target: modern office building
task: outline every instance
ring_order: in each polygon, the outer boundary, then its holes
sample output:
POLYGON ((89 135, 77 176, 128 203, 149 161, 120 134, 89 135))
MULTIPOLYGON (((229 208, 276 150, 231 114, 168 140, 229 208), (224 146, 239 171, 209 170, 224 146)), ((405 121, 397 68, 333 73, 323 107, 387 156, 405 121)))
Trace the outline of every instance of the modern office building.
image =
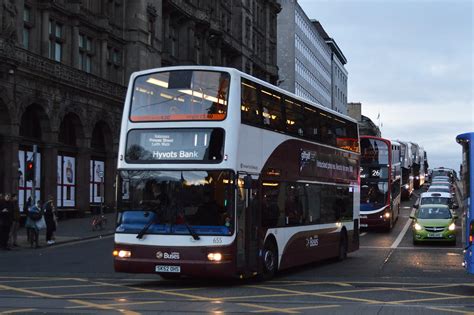
POLYGON ((348 62, 335 40, 328 35, 319 21, 313 19, 311 23, 315 26, 319 33, 331 50, 331 108, 340 113, 347 114, 347 85, 348 73, 344 65, 348 62))
POLYGON ((300 6, 297 1, 281 1, 281 11, 278 15, 278 47, 277 58, 279 70, 279 86, 284 89, 310 100, 330 108, 332 103, 331 96, 331 59, 332 51, 300 6))
POLYGON ((31 159, 33 148, 37 145, 36 178, 37 199, 53 195, 61 211, 85 212, 103 202, 113 206, 116 157, 124 97, 129 76, 134 71, 161 66, 197 64, 235 67, 275 84, 278 76, 276 61, 276 16, 280 9, 277 1, 246 0, 237 2, 225 0, 206 1, 200 0, 138 0, 134 1, 116 0, 0 0, 0 151, 2 155, 0 166, 0 192, 19 193, 21 207, 31 193, 31 182, 25 180, 25 164, 31 159))

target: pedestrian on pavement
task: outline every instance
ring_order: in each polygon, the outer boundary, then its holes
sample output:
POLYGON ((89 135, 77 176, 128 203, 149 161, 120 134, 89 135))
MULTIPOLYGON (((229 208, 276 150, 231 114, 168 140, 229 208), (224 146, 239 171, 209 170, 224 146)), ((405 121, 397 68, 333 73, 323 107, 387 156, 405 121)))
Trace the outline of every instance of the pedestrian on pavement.
MULTIPOLYGON (((28 216, 29 211, 32 205, 32 198, 33 197, 29 196, 26 202, 23 206, 23 213, 27 215, 28 216)), ((29 243, 31 242, 30 238, 30 234, 28 233, 27 234, 27 242, 29 243)), ((28 228, 27 231, 28 232, 28 228)))
POLYGON ((54 205, 53 196, 49 195, 47 201, 43 207, 44 212, 44 216, 46 224, 46 241, 48 245, 51 245, 55 243, 54 239, 53 238, 53 234, 56 230, 56 208, 54 205))
POLYGON ((9 234, 13 219, 13 211, 11 199, 9 194, 5 194, 5 196, 0 199, 0 248, 6 250, 10 250, 10 247, 8 246, 9 234))
POLYGON ((41 208, 41 202, 42 201, 38 200, 37 204, 31 207, 30 208, 27 217, 25 225, 27 229, 28 238, 30 242, 31 247, 39 248, 39 230, 46 228, 45 220, 43 216, 43 212, 41 208))
POLYGON ((18 199, 16 194, 12 194, 12 200, 11 200, 13 211, 13 220, 10 231, 9 243, 10 247, 18 247, 17 241, 17 237, 18 231, 20 224, 20 211, 18 203, 18 199))

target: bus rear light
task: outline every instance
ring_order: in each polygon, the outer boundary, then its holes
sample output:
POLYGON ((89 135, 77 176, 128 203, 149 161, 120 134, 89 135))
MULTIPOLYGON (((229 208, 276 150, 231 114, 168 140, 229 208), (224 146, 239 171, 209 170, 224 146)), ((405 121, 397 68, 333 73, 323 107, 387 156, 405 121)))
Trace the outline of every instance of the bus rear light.
POLYGON ((130 258, 131 256, 131 251, 123 250, 114 250, 113 252, 113 256, 115 257, 126 258, 130 258))
POLYGON ((208 260, 213 261, 221 261, 222 259, 222 254, 220 253, 209 253, 207 256, 208 260))

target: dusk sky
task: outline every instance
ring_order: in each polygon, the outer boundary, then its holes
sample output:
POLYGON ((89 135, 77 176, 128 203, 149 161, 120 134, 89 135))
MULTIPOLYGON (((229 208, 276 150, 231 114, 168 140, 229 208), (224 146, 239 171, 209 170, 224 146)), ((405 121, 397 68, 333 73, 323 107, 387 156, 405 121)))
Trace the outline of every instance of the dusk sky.
POLYGON ((387 1, 361 0, 302 0, 298 2, 309 18, 319 20, 327 32, 337 43, 348 60, 346 67, 349 73, 348 82, 348 102, 362 102, 362 113, 378 124, 377 116, 379 112, 382 136, 386 138, 413 141, 423 146, 428 153, 430 167, 447 166, 459 171, 461 148, 454 140, 457 134, 474 130, 474 104, 473 100, 474 80, 474 47, 473 32, 474 0, 417 1, 397 0, 387 1))

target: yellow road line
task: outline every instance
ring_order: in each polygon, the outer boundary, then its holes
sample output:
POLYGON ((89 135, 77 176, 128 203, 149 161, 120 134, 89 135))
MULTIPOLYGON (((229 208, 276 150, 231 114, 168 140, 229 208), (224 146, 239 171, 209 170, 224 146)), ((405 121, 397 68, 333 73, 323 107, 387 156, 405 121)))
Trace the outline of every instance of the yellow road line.
POLYGON ((410 289, 396 288, 392 289, 396 291, 415 293, 420 293, 430 295, 436 295, 448 297, 458 297, 462 295, 446 293, 438 292, 432 292, 415 289, 410 289))
POLYGON ((118 287, 131 289, 135 290, 139 292, 148 292, 161 294, 168 295, 183 297, 199 301, 214 301, 219 300, 219 299, 200 296, 176 292, 173 292, 173 290, 163 290, 145 289, 126 286, 118 284, 114 284, 101 282, 92 281, 91 283, 101 284, 105 286, 118 287))
MULTIPOLYGON (((103 306, 115 307, 120 306, 141 305, 150 304, 160 304, 166 302, 164 301, 141 301, 137 302, 115 303, 107 304, 103 304, 103 306)), ((85 308, 89 306, 69 306, 71 307, 66 307, 66 309, 76 309, 85 308)))
MULTIPOLYGON (((331 308, 340 307, 340 305, 323 305, 319 306, 309 306, 301 307, 287 308, 282 310, 291 311, 296 311, 312 309, 316 309, 331 308)), ((273 311, 267 310, 262 310, 260 311, 251 311, 254 313, 262 313, 271 312, 273 311)), ((279 309, 279 311, 280 313, 282 309, 279 309)))
POLYGON ((12 310, 1 312, 0 313, 1 314, 8 314, 23 313, 30 312, 35 310, 37 309, 31 308, 28 308, 24 309, 18 309, 12 310))
POLYGON ((16 283, 31 282, 35 282, 52 281, 69 281, 70 279, 53 278, 47 279, 49 278, 42 278, 40 279, 35 278, 31 279, 20 279, 4 280, 0 280, 0 283, 16 283))
POLYGON ((134 294, 146 292, 153 292, 151 291, 141 291, 133 290, 130 290, 126 291, 118 291, 98 292, 88 292, 84 293, 68 294, 58 296, 58 297, 63 298, 68 298, 86 296, 96 296, 100 295, 101 296, 105 295, 124 294, 134 294))
POLYGON ((223 301, 230 301, 244 299, 264 298, 273 297, 282 297, 297 296, 301 294, 293 293, 280 293, 278 294, 264 294, 260 295, 240 296, 236 296, 224 297, 216 298, 223 301))
POLYGON ((390 304, 398 304, 407 303, 420 302, 435 301, 448 300, 463 299, 470 298, 474 299, 474 297, 472 296, 457 296, 453 297, 449 296, 451 297, 445 297, 429 298, 417 299, 407 300, 403 300, 387 302, 385 303, 390 304))
POLYGON ((53 286, 47 286, 31 287, 24 288, 27 289, 31 290, 36 289, 55 289, 70 288, 74 288, 93 287, 97 287, 101 285, 93 284, 89 284, 91 285, 71 285, 53 286))
POLYGON ((54 299, 58 298, 57 296, 45 293, 38 292, 26 289, 21 288, 17 288, 0 284, 0 289, 11 291, 14 291, 22 293, 29 294, 42 297, 54 299))
MULTIPOLYGON (((307 295, 314 296, 327 297, 337 299, 349 300, 351 301, 364 302, 370 304, 377 304, 384 303, 384 302, 376 300, 372 300, 359 298, 346 297, 342 296, 337 296, 325 293, 309 292, 300 291, 277 288, 265 286, 259 286, 259 288, 263 288, 263 289, 276 291, 290 293, 297 293, 297 295, 307 295)), ((373 291, 375 289, 369 289, 373 291)), ((357 292, 361 292, 359 291, 354 291, 357 292)), ((384 289, 386 288, 382 288, 382 290, 384 289)))
POLYGON ((295 311, 287 310, 279 308, 269 307, 270 306, 259 305, 251 303, 238 303, 238 305, 250 307, 259 309, 261 310, 257 310, 251 311, 253 313, 265 311, 266 312, 275 312, 279 313, 296 314, 300 312, 295 311))
MULTIPOLYGON (((0 284, 0 288, 5 289, 10 291, 14 291, 29 294, 36 296, 53 299, 57 299, 62 297, 60 296, 54 295, 35 291, 21 288, 17 288, 4 285, 0 284)), ((83 305, 87 305, 87 306, 99 309, 114 309, 112 308, 103 308, 103 306, 99 304, 92 303, 80 300, 74 299, 69 299, 68 301, 72 303, 83 305)), ((136 315, 140 313, 137 313, 125 310, 120 311, 127 315, 136 315)))
POLYGON ((438 307, 428 307, 428 309, 432 309, 435 310, 451 312, 464 314, 473 315, 474 315, 474 312, 470 312, 459 310, 447 308, 443 307, 444 308, 438 307))
POLYGON ((73 303, 79 304, 96 309, 107 310, 113 310, 118 311, 123 314, 128 315, 140 315, 140 313, 135 312, 127 310, 117 310, 116 308, 106 305, 102 305, 85 301, 79 300, 67 300, 73 303))

